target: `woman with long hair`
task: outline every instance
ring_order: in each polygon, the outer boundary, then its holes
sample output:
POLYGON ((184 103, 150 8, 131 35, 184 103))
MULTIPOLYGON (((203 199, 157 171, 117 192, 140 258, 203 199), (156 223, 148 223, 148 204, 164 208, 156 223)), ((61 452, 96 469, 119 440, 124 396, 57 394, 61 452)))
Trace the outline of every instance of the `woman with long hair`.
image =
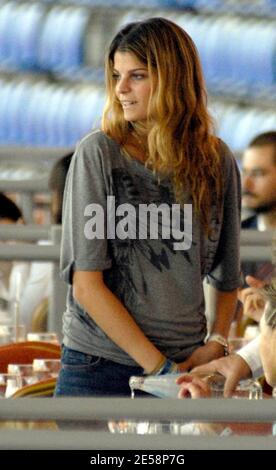
POLYGON ((239 175, 234 159, 226 145, 215 136, 207 109, 205 88, 200 64, 194 43, 186 32, 174 23, 164 18, 153 18, 125 25, 113 39, 106 56, 106 86, 107 96, 101 129, 91 133, 78 144, 69 172, 63 209, 63 231, 61 257, 61 270, 63 278, 69 285, 67 308, 64 314, 64 332, 62 366, 55 395, 129 396, 128 380, 131 375, 160 374, 186 370, 227 353, 227 334, 235 310, 240 271, 239 260, 240 194, 239 175), (210 284, 214 321, 209 341, 205 340, 207 332, 204 297, 202 284, 206 275, 210 284))

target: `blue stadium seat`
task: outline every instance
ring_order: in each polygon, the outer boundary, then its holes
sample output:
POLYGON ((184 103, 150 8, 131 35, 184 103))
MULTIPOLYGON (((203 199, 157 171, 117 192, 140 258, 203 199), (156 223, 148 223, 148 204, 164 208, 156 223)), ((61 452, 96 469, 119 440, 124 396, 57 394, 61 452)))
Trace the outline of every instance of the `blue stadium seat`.
POLYGON ((13 82, 12 91, 9 99, 9 103, 6 110, 5 119, 7 129, 6 142, 13 144, 23 144, 23 134, 22 130, 25 125, 25 114, 26 106, 28 102, 29 96, 28 92, 29 88, 25 80, 20 82, 13 82))
POLYGON ((50 10, 47 16, 41 35, 41 40, 39 50, 39 63, 44 70, 53 70, 51 71, 66 69, 72 67, 80 67, 83 63, 83 46, 86 27, 89 19, 89 14, 87 10, 80 8, 69 8, 55 7, 50 10))
POLYGON ((48 146, 61 146, 62 144, 59 131, 58 130, 56 120, 62 106, 64 98, 64 89, 62 86, 53 84, 50 89, 49 92, 48 110, 47 111, 44 122, 45 142, 48 146))
POLYGON ((17 37, 14 43, 16 62, 21 68, 36 69, 37 65, 37 53, 41 28, 43 19, 45 12, 45 8, 40 3, 33 3, 35 4, 21 5, 18 6, 18 18, 16 35, 17 37))
POLYGON ((0 61, 5 64, 8 69, 31 69, 36 67, 36 58, 37 46, 39 38, 41 22, 44 14, 44 7, 39 4, 25 4, 21 5, 14 2, 10 2, 0 8, 0 61))
POLYGON ((17 4, 10 2, 0 6, 0 62, 8 67, 11 61, 12 54, 12 50, 11 46, 14 36, 14 25, 16 24, 17 10, 17 4))
POLYGON ((75 100, 76 96, 76 92, 75 87, 65 88, 63 92, 63 97, 59 108, 57 111, 54 122, 56 135, 60 146, 66 146, 73 145, 77 140, 77 138, 74 126, 71 127, 70 124, 72 121, 72 115, 76 115, 76 109, 79 109, 77 105, 77 100, 75 100), (73 110, 75 105, 75 111, 73 110), (69 141, 71 143, 68 145, 69 141))
POLYGON ((23 81, 22 92, 21 96, 20 103, 17 110, 17 135, 19 136, 18 143, 24 145, 28 145, 29 141, 26 137, 26 131, 25 133, 26 124, 28 117, 29 113, 30 103, 32 92, 32 85, 28 80, 23 81))
POLYGON ((51 86, 43 82, 38 82, 31 87, 30 101, 29 103, 28 112, 26 118, 26 122, 24 130, 24 141, 30 145, 39 146, 47 145, 47 136, 45 132, 45 128, 44 124, 49 110, 49 102, 51 91, 51 86))
POLYGON ((275 25, 264 22, 258 25, 258 35, 256 35, 255 42, 256 46, 254 51, 256 71, 256 80, 265 87, 269 87, 276 82, 276 73, 275 75, 276 67, 276 32, 275 25))
POLYGON ((225 111, 220 118, 220 121, 217 121, 218 125, 218 134, 221 139, 226 142, 226 143, 232 150, 236 150, 233 144, 233 135, 236 129, 238 129, 241 121, 243 117, 242 112, 237 106, 233 105, 228 107, 226 105, 225 111))
POLYGON ((10 101, 12 98, 13 92, 13 88, 14 84, 12 82, 8 82, 3 80, 0 80, 0 123, 1 121, 0 130, 0 143, 5 144, 6 144, 8 140, 9 132, 8 123, 6 119, 7 110, 9 106, 10 101))
POLYGON ((87 88, 85 87, 78 93, 79 107, 79 112, 77 118, 76 127, 78 138, 82 137, 90 131, 94 126, 98 111, 97 94, 98 93, 96 89, 91 90, 91 87, 87 88))
POLYGON ((58 6, 51 9, 46 16, 44 24, 42 28, 39 47, 38 54, 38 62, 40 66, 43 70, 51 70, 58 66, 59 62, 58 56, 59 50, 59 45, 63 31, 66 31, 66 13, 64 8, 58 6))

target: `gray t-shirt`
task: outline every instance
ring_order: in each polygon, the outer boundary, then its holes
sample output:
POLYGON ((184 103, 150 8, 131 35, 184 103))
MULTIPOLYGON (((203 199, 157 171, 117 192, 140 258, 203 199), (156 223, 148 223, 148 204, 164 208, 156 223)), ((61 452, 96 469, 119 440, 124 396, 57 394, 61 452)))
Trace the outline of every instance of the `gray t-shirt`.
MULTIPOLYGON (((143 237, 121 239, 117 236, 112 240, 112 230, 107 231, 108 220, 112 222, 109 200, 115 201, 115 228, 125 217, 117 214, 118 207, 125 209, 130 206, 120 206, 126 203, 137 209, 143 204, 154 203, 158 206, 162 203, 171 208, 175 202, 171 184, 167 178, 160 179, 148 168, 136 160, 128 158, 122 153, 118 144, 99 130, 88 135, 79 143, 71 164, 66 183, 63 211, 63 230, 61 254, 61 275, 69 287, 66 310, 64 314, 64 344, 71 348, 88 354, 100 356, 126 365, 137 365, 134 360, 113 342, 96 324, 91 317, 74 299, 72 293, 72 275, 74 271, 103 271, 105 283, 121 301, 150 340, 169 358, 182 361, 190 355, 194 349, 203 344, 206 333, 205 307, 202 282, 206 275, 213 286, 224 291, 232 290, 240 286, 239 240, 240 222, 240 187, 239 174, 234 158, 225 145, 221 143, 224 179, 224 198, 220 215, 214 207, 212 213, 213 235, 207 239, 194 212, 192 222, 192 240, 190 248, 185 250, 174 250, 175 239, 162 237, 160 220, 157 218, 158 239, 150 239, 148 226, 143 231, 143 237), (100 220, 103 213, 105 217, 101 227, 94 222, 100 220), (93 240, 90 234, 97 229, 98 238, 93 240)), ((124 231, 130 230, 129 224, 124 226, 124 231)), ((182 209, 181 223, 185 225, 182 209)))

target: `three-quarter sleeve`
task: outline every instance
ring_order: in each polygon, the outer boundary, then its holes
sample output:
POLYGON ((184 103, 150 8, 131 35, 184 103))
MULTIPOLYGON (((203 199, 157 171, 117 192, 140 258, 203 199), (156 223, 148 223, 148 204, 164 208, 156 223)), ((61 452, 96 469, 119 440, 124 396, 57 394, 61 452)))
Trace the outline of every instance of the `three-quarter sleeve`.
POLYGON ((230 291, 242 285, 242 279, 240 265, 240 239, 241 195, 241 190, 240 173, 235 159, 228 149, 224 156, 226 165, 224 171, 224 194, 220 227, 218 241, 217 239, 216 251, 211 269, 208 273, 207 280, 214 287, 223 291, 230 291))
POLYGON ((106 209, 108 189, 108 179, 104 162, 104 150, 96 139, 91 141, 91 135, 89 140, 84 139, 77 148, 71 163, 66 183, 64 194, 61 252, 61 276, 65 282, 71 284, 73 272, 77 270, 88 271, 102 271, 111 267, 111 260, 108 250, 108 244, 106 236, 93 237, 92 232, 97 230, 97 234, 104 233, 106 220, 106 209))

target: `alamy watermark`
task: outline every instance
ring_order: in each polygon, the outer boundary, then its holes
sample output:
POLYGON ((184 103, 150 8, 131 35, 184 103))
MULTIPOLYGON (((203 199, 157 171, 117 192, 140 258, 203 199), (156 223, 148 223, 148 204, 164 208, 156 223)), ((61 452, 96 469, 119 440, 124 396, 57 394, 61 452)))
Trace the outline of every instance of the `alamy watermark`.
POLYGON ((186 250, 190 249, 192 242, 192 204, 174 204, 170 205, 166 203, 158 204, 145 204, 141 203, 136 206, 129 203, 125 203, 121 204, 116 207, 115 200, 115 196, 107 196, 106 207, 96 203, 92 203, 86 206, 83 214, 90 219, 85 223, 84 230, 85 237, 90 240, 97 239, 113 239, 118 238, 122 240, 129 239, 149 239, 153 240, 160 239, 174 239, 173 246, 174 250, 186 250))

